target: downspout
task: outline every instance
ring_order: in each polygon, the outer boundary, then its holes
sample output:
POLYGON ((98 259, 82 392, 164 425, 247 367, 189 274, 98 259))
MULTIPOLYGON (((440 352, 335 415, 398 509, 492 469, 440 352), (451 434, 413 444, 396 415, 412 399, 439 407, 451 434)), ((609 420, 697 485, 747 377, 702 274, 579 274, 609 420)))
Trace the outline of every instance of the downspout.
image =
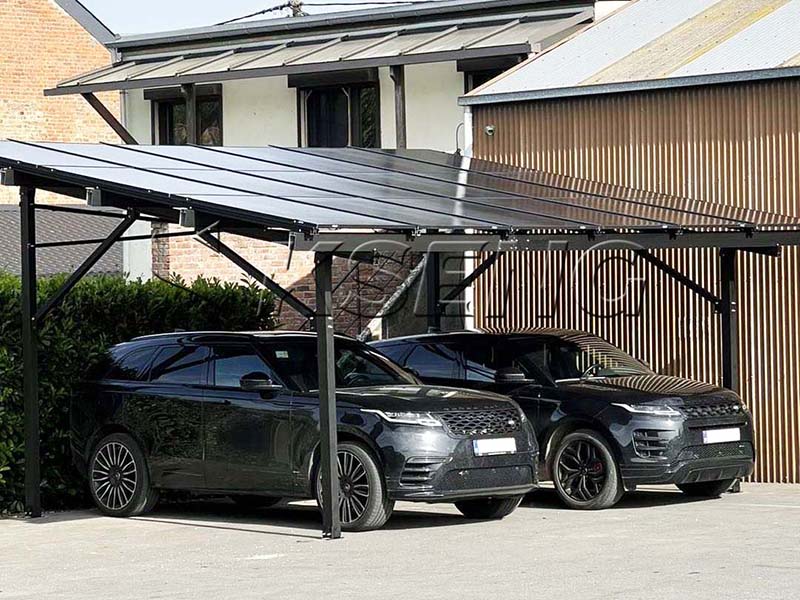
MULTIPOLYGON (((462 161, 462 167, 468 169, 473 155, 473 120, 470 106, 466 106, 464 110, 464 149, 462 161)), ((474 293, 474 282, 464 290, 464 328, 467 330, 475 330, 474 293)), ((464 252, 464 277, 468 276, 474 271, 476 264, 476 253, 470 250, 464 252)), ((466 172, 461 171, 459 177, 466 176, 466 172)))

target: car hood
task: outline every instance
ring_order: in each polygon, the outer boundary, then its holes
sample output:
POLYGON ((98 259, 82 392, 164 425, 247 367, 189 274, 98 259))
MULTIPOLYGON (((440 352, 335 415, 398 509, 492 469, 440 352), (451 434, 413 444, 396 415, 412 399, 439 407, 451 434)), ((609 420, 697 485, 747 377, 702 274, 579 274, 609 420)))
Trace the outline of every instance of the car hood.
POLYGON ((572 397, 579 396, 591 397, 596 400, 605 400, 609 402, 633 404, 662 403, 666 401, 675 405, 688 405, 709 402, 739 399, 734 392, 714 385, 672 376, 652 374, 634 376, 590 379, 583 381, 563 381, 558 384, 558 390, 572 397))
POLYGON ((464 410, 479 410, 506 407, 514 403, 506 397, 489 392, 439 386, 421 385, 390 385, 388 386, 375 386, 341 389, 336 392, 337 402, 346 402, 364 408, 394 411, 442 412, 464 410))

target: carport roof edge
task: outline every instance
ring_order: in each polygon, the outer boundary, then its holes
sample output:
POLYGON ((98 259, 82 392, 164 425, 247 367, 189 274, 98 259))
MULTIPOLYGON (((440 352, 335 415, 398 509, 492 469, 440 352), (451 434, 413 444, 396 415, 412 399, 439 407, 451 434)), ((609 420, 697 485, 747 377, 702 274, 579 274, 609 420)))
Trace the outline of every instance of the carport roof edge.
POLYGON ((800 218, 792 217, 636 190, 428 150, 308 149, 272 147, 120 146, 105 144, 65 144, 0 141, 0 165, 32 180, 30 185, 85 198, 89 189, 104 204, 156 215, 167 209, 191 209, 206 220, 223 219, 227 228, 301 233, 306 245, 335 236, 352 246, 383 240, 389 244, 412 239, 418 244, 426 241, 475 242, 501 240, 510 249, 546 249, 549 241, 566 241, 573 248, 605 242, 646 247, 738 247, 800 244, 800 218))

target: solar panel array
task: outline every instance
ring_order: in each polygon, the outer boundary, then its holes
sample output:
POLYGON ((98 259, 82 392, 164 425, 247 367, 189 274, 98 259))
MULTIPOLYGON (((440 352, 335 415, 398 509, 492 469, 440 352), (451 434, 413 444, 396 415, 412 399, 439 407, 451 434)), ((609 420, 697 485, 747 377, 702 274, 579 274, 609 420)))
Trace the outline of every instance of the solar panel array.
POLYGON ((70 144, 0 141, 0 165, 78 186, 98 188, 161 206, 190 207, 213 216, 233 217, 249 224, 301 231, 339 229, 394 231, 497 231, 522 233, 603 231, 731 231, 800 228, 797 218, 630 189, 428 150, 375 150, 355 148, 323 149, 269 147, 130 146, 102 144, 70 144))

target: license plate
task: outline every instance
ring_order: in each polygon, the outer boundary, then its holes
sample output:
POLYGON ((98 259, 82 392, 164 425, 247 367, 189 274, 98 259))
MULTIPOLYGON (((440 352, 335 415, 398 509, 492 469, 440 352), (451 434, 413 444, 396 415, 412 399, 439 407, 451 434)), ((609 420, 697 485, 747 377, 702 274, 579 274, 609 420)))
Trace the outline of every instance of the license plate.
POLYGON ((515 453, 516 451, 516 442, 514 438, 495 438, 491 439, 483 439, 473 440, 473 448, 475 456, 480 456, 515 453))
POLYGON ((728 442, 741 441, 741 432, 739 428, 727 428, 725 429, 719 429, 705 430, 702 432, 704 444, 710 444, 728 442))

